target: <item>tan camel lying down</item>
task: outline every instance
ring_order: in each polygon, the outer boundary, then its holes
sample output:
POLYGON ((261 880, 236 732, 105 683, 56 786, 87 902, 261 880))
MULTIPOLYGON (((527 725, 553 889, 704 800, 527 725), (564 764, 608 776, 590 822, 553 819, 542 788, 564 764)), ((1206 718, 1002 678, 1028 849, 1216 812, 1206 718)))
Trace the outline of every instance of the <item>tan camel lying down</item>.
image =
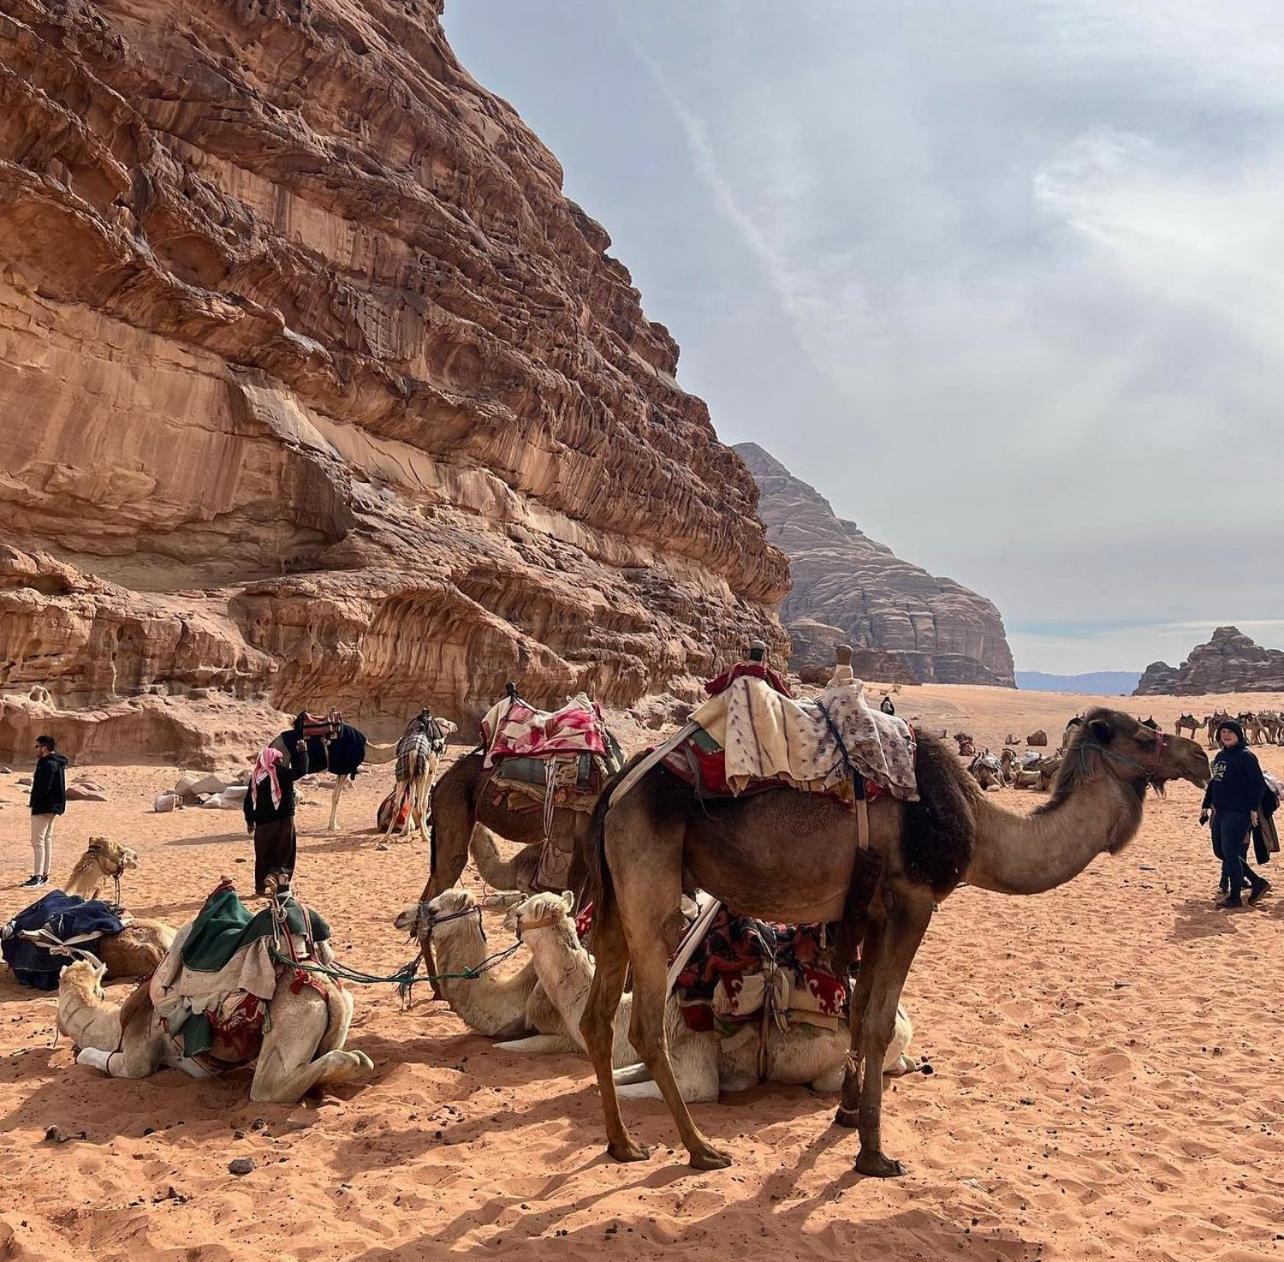
POLYGON ((533 961, 528 960, 517 973, 501 978, 497 972, 486 972, 474 978, 455 976, 476 968, 495 950, 486 940, 482 922, 482 906, 511 907, 523 894, 493 894, 478 904, 467 891, 455 888, 444 892, 426 904, 416 904, 404 909, 395 920, 396 928, 422 941, 430 939, 435 950, 436 970, 443 975, 441 990, 450 1007, 472 1031, 489 1037, 510 1038, 528 1035, 550 1039, 544 1051, 575 1051, 578 1045, 568 1035, 559 1013, 538 982, 533 961))
MULTIPOLYGON (((584 1051, 579 1029, 594 971, 593 959, 578 941, 572 916, 573 895, 542 894, 530 897, 512 910, 508 921, 531 950, 539 980, 559 1010, 565 1027, 574 1033, 578 1050, 584 1051)), ((676 1081, 684 1101, 715 1102, 721 1093, 745 1090, 759 1084, 759 1026, 751 1023, 730 1038, 688 1028, 681 1014, 676 997, 670 992, 664 1011, 665 1030, 676 1081)), ((842 1086, 851 1036, 846 1023, 833 1030, 795 1024, 782 1031, 769 1021, 765 1052, 766 1080, 810 1086, 818 1092, 834 1093, 842 1086)), ((628 1098, 662 1098, 629 1040, 630 995, 625 994, 614 1028, 613 1062, 619 1095, 628 1098)), ((884 1073, 895 1076, 918 1070, 918 1064, 905 1054, 913 1033, 909 1017, 898 1004, 894 1034, 884 1058, 884 1073)), ((498 1044, 507 1051, 561 1051, 536 1037, 498 1044)))
MULTIPOLYGON (((110 980, 148 976, 156 969, 174 941, 176 930, 162 921, 149 919, 133 919, 119 934, 105 935, 98 940, 98 952, 106 968, 106 978, 110 980)), ((120 899, 120 881, 124 872, 138 868, 138 857, 135 851, 101 836, 90 837, 86 850, 77 862, 63 887, 66 894, 88 899, 96 898, 102 886, 110 879, 115 882, 116 899, 120 899)))
MULTIPOLYGON (((281 969, 256 1064, 249 1097, 256 1102, 295 1103, 316 1086, 352 1082, 374 1068, 364 1052, 343 1050, 353 1010, 353 998, 328 978, 318 977, 326 992, 323 996, 309 985, 292 994, 290 974, 281 969)), ((184 1058, 180 1045, 164 1031, 152 1005, 146 981, 139 985, 122 1006, 111 1003, 102 990, 103 965, 80 959, 63 970, 59 984, 58 1031, 74 1040, 78 1063, 92 1066, 115 1078, 146 1078, 160 1068, 179 1068, 197 1077, 209 1076, 210 1070, 184 1058)), ((216 1039, 210 1053, 232 1067, 245 1063, 216 1039)))

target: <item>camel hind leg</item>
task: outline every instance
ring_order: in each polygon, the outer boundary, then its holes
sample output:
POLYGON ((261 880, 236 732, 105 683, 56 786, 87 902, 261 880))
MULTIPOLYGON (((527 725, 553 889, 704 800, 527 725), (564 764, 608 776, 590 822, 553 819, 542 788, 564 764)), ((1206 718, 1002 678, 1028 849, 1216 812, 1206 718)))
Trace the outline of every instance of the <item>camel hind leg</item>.
POLYGON ((351 1017, 352 998, 340 991, 340 1013, 332 1023, 329 1001, 310 987, 304 986, 296 996, 287 985, 279 985, 271 1005, 271 1021, 258 1057, 250 1093, 251 1101, 274 1103, 296 1103, 316 1086, 352 1082, 374 1068, 366 1053, 337 1049, 351 1017), (320 1048, 332 1048, 317 1055, 320 1048))
POLYGON ((644 1160, 650 1152, 632 1140, 623 1122, 619 1107, 613 1068, 614 1024, 629 964, 629 954, 613 891, 605 890, 600 893, 595 903, 591 943, 595 959, 595 969, 580 1026, 581 1035, 595 1071, 600 1093, 608 1142, 608 1154, 617 1161, 644 1160))

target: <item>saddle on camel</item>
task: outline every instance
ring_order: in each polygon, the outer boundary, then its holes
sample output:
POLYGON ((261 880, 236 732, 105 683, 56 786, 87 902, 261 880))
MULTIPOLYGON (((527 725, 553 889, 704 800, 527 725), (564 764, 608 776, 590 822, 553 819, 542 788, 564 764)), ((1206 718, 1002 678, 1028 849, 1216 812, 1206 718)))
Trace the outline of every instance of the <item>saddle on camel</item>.
POLYGON ((59 995, 59 1029, 76 1040, 77 1063, 92 1066, 113 1077, 140 1078, 168 1066, 202 1079, 257 1061, 250 1097, 257 1101, 295 1102, 315 1085, 350 1081, 372 1067, 364 1053, 343 1051, 353 1009, 351 996, 329 975, 304 969, 332 962, 327 922, 286 895, 274 897, 270 907, 252 915, 226 878, 208 897, 196 919, 182 929, 155 974, 117 1007, 108 1002, 99 985, 101 974, 91 961, 79 961, 64 972, 59 995))
POLYGON ((562 890, 568 880, 573 854, 553 833, 553 813, 562 808, 590 815, 605 782, 622 767, 624 760, 621 749, 605 725, 599 707, 582 692, 556 711, 542 712, 523 700, 510 682, 506 697, 495 705, 480 722, 483 766, 490 775, 485 791, 496 805, 514 813, 542 811, 543 846, 536 874, 536 885, 545 890, 562 890))
POLYGON ((612 791, 612 802, 617 802, 657 763, 694 788, 699 797, 741 797, 785 786, 836 798, 856 814, 861 849, 868 844, 867 804, 885 792, 906 801, 917 801, 914 732, 904 720, 867 705, 862 682, 850 672, 850 649, 843 647, 832 679, 814 700, 795 701, 783 681, 766 665, 764 646, 754 643, 747 658, 705 685, 710 696, 676 735, 635 763, 612 791))

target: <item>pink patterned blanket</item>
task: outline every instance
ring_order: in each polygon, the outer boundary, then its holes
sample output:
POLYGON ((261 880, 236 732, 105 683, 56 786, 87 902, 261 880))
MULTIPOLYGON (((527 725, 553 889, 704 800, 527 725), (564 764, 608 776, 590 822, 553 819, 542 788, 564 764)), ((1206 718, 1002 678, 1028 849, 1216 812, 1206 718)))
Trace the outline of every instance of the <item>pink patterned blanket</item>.
POLYGON ((584 694, 579 694, 566 705, 553 712, 540 711, 518 698, 506 698, 492 707, 481 723, 482 742, 485 749, 484 765, 489 768, 499 759, 516 756, 541 758, 586 753, 606 756, 608 751, 602 719, 597 706, 584 694))

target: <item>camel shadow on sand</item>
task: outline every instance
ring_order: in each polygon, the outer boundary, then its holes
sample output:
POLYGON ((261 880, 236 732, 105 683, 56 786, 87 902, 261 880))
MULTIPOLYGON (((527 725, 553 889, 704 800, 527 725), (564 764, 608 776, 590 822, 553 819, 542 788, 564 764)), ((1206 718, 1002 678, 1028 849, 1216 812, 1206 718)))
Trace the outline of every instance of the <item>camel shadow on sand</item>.
MULTIPOLYGON (((766 1178, 754 1196, 737 1201, 733 1170, 708 1173, 691 1170, 682 1149, 653 1149, 650 1160, 629 1168, 637 1176, 625 1182, 612 1181, 575 1196, 575 1189, 597 1169, 614 1165, 601 1150, 585 1158, 581 1142, 573 1150, 580 1158, 572 1168, 548 1175, 539 1188, 508 1195, 498 1194, 472 1206, 439 1229, 389 1249, 375 1248, 353 1256, 356 1262, 397 1262, 448 1251, 466 1256, 491 1256, 496 1248, 548 1239, 566 1256, 575 1257, 633 1237, 642 1252, 688 1247, 699 1251, 717 1247, 711 1224, 729 1210, 759 1228, 764 1252, 777 1252, 788 1242, 787 1256, 799 1256, 798 1243, 806 1238, 812 1214, 853 1192, 866 1180, 849 1163, 841 1175, 812 1194, 799 1194, 797 1185, 835 1146, 853 1146, 853 1133, 823 1124, 797 1163, 782 1166, 766 1178), (658 1228, 646 1202, 632 1204, 628 1218, 613 1217, 569 1230, 558 1225, 608 1199, 629 1204, 631 1192, 671 1188, 683 1193, 717 1190, 725 1195, 726 1208, 658 1228), (483 1237, 462 1248, 460 1242, 468 1235, 483 1237)), ((868 1221, 840 1219, 814 1229, 817 1256, 887 1256, 889 1240, 911 1238, 930 1256, 970 1259, 1025 1259, 1043 1252, 1043 1242, 1003 1228, 977 1228, 970 1212, 961 1210, 957 1221, 925 1209, 909 1209, 868 1221)), ((727 1105, 701 1107, 701 1124, 708 1125, 727 1105)), ((743 1115, 724 1128, 710 1127, 712 1133, 746 1126, 743 1115)), ((659 1101, 656 1108, 669 1120, 659 1101)))

